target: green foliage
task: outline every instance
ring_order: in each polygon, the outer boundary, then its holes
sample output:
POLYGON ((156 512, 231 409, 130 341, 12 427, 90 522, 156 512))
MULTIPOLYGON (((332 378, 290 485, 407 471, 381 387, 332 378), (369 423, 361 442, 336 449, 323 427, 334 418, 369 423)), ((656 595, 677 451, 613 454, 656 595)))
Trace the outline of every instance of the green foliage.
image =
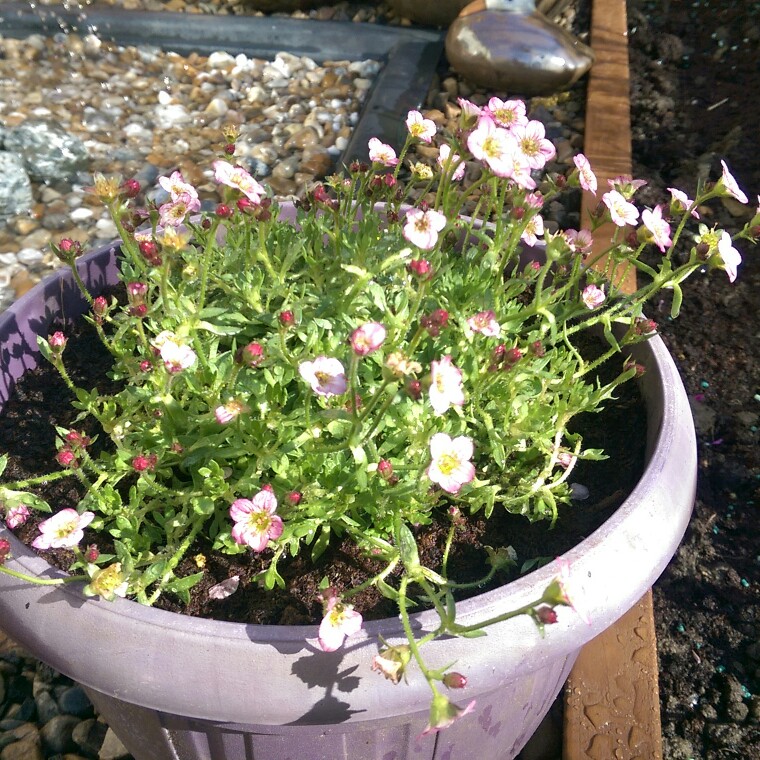
MULTIPOLYGON (((451 507, 489 517, 499 508, 551 523, 570 495, 567 479, 576 458, 601 458, 567 428, 577 415, 597 412, 638 369, 625 365, 625 347, 646 339, 642 305, 661 288, 672 289, 674 314, 680 305, 680 282, 706 262, 718 267, 718 233, 703 230, 701 248, 676 265, 670 248, 657 269, 638 260, 645 245, 613 240, 609 250, 613 262, 640 270, 649 279, 634 296, 621 292, 569 235, 545 233, 545 256, 533 262, 520 258, 520 241, 545 204, 561 190, 553 177, 546 178, 540 197, 484 169, 476 191, 440 177, 429 187, 432 208, 447 213, 443 230, 425 247, 408 228, 407 190, 374 169, 359 168, 312 194, 292 222, 280 221, 278 204, 259 198, 244 209, 186 220, 187 230, 159 226, 160 211, 152 209, 150 230, 138 238, 122 226, 131 202, 103 178, 96 181, 123 236, 122 276, 130 294, 126 307, 113 301, 89 317, 114 355, 113 378, 125 383, 113 396, 73 386, 65 373, 66 353, 40 337, 40 348, 74 390, 77 410, 98 420, 112 445, 93 462, 82 444, 71 472, 91 487, 78 508, 97 513, 93 526, 114 538, 116 558, 129 579, 130 593, 150 604, 165 590, 185 600, 203 572, 178 578, 177 565, 199 534, 221 552, 250 551, 233 527, 230 505, 275 497, 277 511, 247 525, 253 531, 276 527, 259 548, 271 559, 259 579, 266 589, 285 584, 276 567, 281 557, 305 552, 316 561, 334 541, 347 537, 388 566, 372 582, 383 595, 412 604, 388 579, 388 568, 400 562, 407 578, 423 584, 429 602, 449 583, 444 568, 422 568, 411 526, 425 525, 451 507), (440 478, 452 473, 451 454, 434 455, 432 440, 440 436, 473 449, 455 483, 440 478), (323 392, 324 370, 305 371, 321 357, 340 362, 342 390, 323 392), (364 352, 351 341, 367 326, 382 325, 384 339, 364 352), (590 332, 601 336, 600 353, 591 359, 580 348, 590 332), (601 383, 595 370, 608 360, 620 364, 612 380, 601 383), (436 378, 436 366, 449 362, 458 378, 436 378), (435 408, 435 390, 449 396, 444 408, 435 408), (601 303, 589 304, 589 290, 603 291, 601 303), (476 207, 475 218, 456 215, 476 207)), ((50 510, 29 492, 1 489, 4 508, 20 503, 50 510)), ((515 564, 506 549, 489 549, 491 573, 515 564)), ((73 447, 62 430, 59 449, 73 447)), ((240 192, 227 189, 231 209, 240 192)), ((471 159, 464 144, 452 148, 471 159)), ((482 635, 476 628, 459 635, 482 635)))

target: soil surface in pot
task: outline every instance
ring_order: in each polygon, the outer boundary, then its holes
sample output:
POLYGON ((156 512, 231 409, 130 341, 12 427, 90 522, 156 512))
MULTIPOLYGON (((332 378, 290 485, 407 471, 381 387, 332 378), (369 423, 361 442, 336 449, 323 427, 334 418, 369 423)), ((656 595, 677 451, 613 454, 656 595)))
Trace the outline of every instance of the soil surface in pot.
MULTIPOLYGON (((724 277, 694 278, 685 285, 684 307, 678 320, 668 321, 668 303, 653 304, 651 315, 659 321, 664 338, 675 357, 691 399, 699 440, 699 484, 694 516, 678 554, 653 589, 658 640, 664 755, 668 760, 728 760, 760 757, 760 445, 760 347, 759 334, 760 250, 744 241, 736 242, 745 259, 733 286, 724 277)), ((750 199, 750 218, 760 189, 760 152, 758 146, 760 67, 760 6, 757 2, 726 0, 628 0, 631 75, 634 175, 651 181, 642 193, 651 202, 668 201, 667 187, 678 187, 693 195, 696 175, 719 178, 723 158, 750 199)), ((702 218, 707 225, 718 224, 734 232, 748 219, 729 201, 702 218)))
MULTIPOLYGON (((614 512, 634 486, 644 466, 646 414, 635 383, 627 383, 601 414, 580 416, 573 427, 584 435, 584 446, 603 449, 609 458, 599 462, 579 462, 570 479, 579 486, 585 497, 562 507, 554 528, 547 522, 530 524, 525 517, 496 508, 488 521, 481 515, 461 515, 449 559, 449 577, 459 582, 477 581, 487 571, 485 546, 513 546, 518 562, 512 574, 499 574, 490 584, 471 591, 470 595, 495 587, 515 577, 527 561, 534 565, 554 559, 584 539, 614 512)), ((267 624, 295 624, 318 623, 322 616, 319 584, 325 576, 339 590, 354 588, 383 567, 357 552, 351 541, 335 541, 316 562, 311 562, 308 550, 297 558, 284 558, 277 564, 287 588, 267 591, 253 578, 268 566, 271 552, 230 556, 212 550, 209 542, 197 540, 176 570, 180 577, 204 571, 204 578, 192 589, 189 606, 168 594, 162 595, 155 606, 162 609, 221 620, 267 624), (208 589, 235 576, 239 577, 239 589, 225 599, 210 599, 208 589)), ((53 366, 46 362, 22 377, 0 416, 0 438, 6 445, 9 462, 3 481, 38 476, 55 470, 55 426, 69 428, 76 415, 72 395, 53 366)), ((91 326, 82 320, 74 331, 69 323, 65 359, 71 379, 79 387, 109 392, 111 383, 106 375, 112 361, 91 326)), ((430 525, 416 528, 421 562, 438 571, 450 524, 444 500, 430 525)), ((48 483, 36 491, 57 510, 76 506, 84 494, 84 487, 75 476, 48 483)), ((372 588, 350 599, 367 620, 398 615, 396 604, 372 588)), ((73 563, 73 552, 61 549, 40 552, 49 562, 65 570, 73 563)), ((46 515, 36 513, 15 533, 28 545, 38 534, 37 525, 46 515)), ((96 457, 106 438, 93 421, 87 426, 75 426, 96 440, 90 448, 91 456, 96 457)), ((95 543, 103 554, 113 549, 104 538, 86 529, 82 547, 95 543)), ((603 367, 599 377, 608 381, 617 374, 619 362, 611 361, 603 367)), ((603 345, 591 340, 585 351, 590 358, 603 345)))

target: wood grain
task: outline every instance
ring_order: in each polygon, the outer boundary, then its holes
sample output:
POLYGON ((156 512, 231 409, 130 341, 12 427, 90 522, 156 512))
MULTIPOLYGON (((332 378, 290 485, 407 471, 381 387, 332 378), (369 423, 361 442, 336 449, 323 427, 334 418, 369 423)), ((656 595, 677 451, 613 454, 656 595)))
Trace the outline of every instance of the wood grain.
MULTIPOLYGON (((566 683, 563 743, 563 760, 662 760, 662 748, 657 655, 651 589, 637 605, 615 624, 584 647, 566 683)), ((584 152, 600 182, 597 197, 584 192, 583 219, 596 207, 611 178, 631 174, 630 83, 629 79, 626 0, 593 0, 591 43, 597 60, 591 71, 588 88, 584 152)), ((625 292, 636 289, 635 270, 631 270, 619 284, 625 292)), ((600 242, 593 250, 600 253, 615 227, 595 233, 600 242)))

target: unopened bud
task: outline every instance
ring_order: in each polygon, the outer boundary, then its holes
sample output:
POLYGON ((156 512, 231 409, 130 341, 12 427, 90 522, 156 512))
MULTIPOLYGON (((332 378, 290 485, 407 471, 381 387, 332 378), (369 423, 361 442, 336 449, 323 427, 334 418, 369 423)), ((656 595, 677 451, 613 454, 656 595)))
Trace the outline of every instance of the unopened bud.
POLYGON ((538 621, 544 625, 557 623, 558 617, 554 608, 546 606, 543 606, 535 609, 535 614, 538 621))
POLYGON ((261 344, 257 342, 251 342, 237 351, 235 358, 238 364, 252 368, 257 367, 264 359, 264 350, 261 344))
POLYGON ((429 280, 433 274, 433 269, 431 263, 425 259, 417 259, 409 262, 407 268, 409 272, 423 280, 429 280))
POLYGON ((122 185, 122 189, 123 193, 126 198, 131 199, 135 198, 139 193, 141 189, 140 182, 133 178, 131 179, 127 179, 122 185))
POLYGON ((90 563, 94 563, 100 555, 99 549, 95 544, 91 544, 85 549, 84 556, 86 561, 90 563))
POLYGON ((4 564, 6 560, 10 554, 10 542, 6 539, 0 537, 0 565, 4 564))
POLYGON ((225 219, 229 218, 234 214, 233 210, 229 205, 219 203, 216 208, 216 215, 220 217, 225 219))
POLYGON ((302 493, 296 490, 289 492, 286 498, 289 503, 293 506, 297 506, 301 502, 302 498, 302 493))
POLYGON ((422 390, 421 381, 413 379, 409 381, 406 385, 406 391, 409 396, 414 400, 419 400, 422 394, 422 390))
POLYGON ((57 355, 62 354, 66 346, 68 340, 64 334, 60 331, 57 331, 48 337, 48 343, 53 353, 57 355))
POLYGON ((378 462, 377 470, 380 475, 384 480, 388 481, 393 474, 393 465, 389 460, 383 459, 378 462))
POLYGON ((511 348, 506 351, 504 357, 504 362, 505 368, 510 369, 519 362, 523 355, 520 349, 516 348, 511 348))
POLYGON ((66 468, 76 469, 78 466, 78 462, 73 452, 68 448, 63 448, 57 452, 55 458, 59 465, 66 468))
POLYGON ((442 680, 444 685, 448 688, 453 689, 458 689, 465 688, 467 684, 467 678, 459 672, 449 672, 444 675, 442 680))
POLYGON ((108 310, 108 303, 106 298, 102 296, 97 296, 93 301, 92 310, 96 317, 101 317, 105 316, 108 310))
POLYGON ((282 326, 287 327, 292 326, 295 322, 295 318, 294 313, 290 310, 285 310, 280 313, 278 317, 279 321, 282 326))
POLYGON ((634 377, 639 378, 643 376, 646 372, 646 368, 643 364, 638 363, 631 359, 625 362, 623 368, 626 372, 632 369, 635 370, 634 377))

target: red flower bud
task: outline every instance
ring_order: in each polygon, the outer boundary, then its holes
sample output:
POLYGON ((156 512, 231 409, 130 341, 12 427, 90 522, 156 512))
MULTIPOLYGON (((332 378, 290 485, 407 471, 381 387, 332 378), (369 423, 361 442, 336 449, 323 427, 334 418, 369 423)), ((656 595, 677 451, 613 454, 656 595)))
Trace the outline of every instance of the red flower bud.
POLYGON ((138 455, 132 459, 132 467, 138 472, 143 472, 147 470, 154 470, 157 463, 157 457, 154 453, 149 455, 138 455))
POLYGON ((388 481, 393 474, 393 468, 392 464, 389 460, 383 459, 378 462, 377 469, 378 472, 382 478, 388 481))
POLYGON ((60 355, 65 348, 68 339, 61 331, 57 331, 48 337, 48 343, 53 352, 54 353, 60 355))
POLYGON ((99 296, 94 299, 92 306, 93 313, 98 317, 102 317, 107 313, 108 307, 108 303, 106 298, 102 296, 99 296))
POLYGON ((267 484, 262 485, 261 489, 262 491, 266 491, 270 493, 274 493, 274 489, 273 489, 272 485, 267 483, 267 484))
POLYGON ((443 683, 447 688, 454 689, 460 689, 466 687, 467 683, 467 678, 459 672, 448 672, 443 677, 443 683))
POLYGON ((225 154, 229 155, 233 155, 235 152, 235 147, 234 143, 228 143, 228 144, 224 146, 224 150, 225 154))
POLYGON ((257 342, 251 342, 237 351, 235 358, 238 364, 252 368, 257 367, 264 359, 264 351, 262 345, 257 342))
POLYGON ((97 560, 100 555, 99 549, 95 544, 91 544, 85 549, 84 556, 87 562, 93 563, 97 560))
POLYGON ((297 506, 302 499, 302 493, 296 490, 290 492, 287 496, 287 501, 293 506, 297 506))
POLYGON ((406 391, 409 396, 414 400, 420 400, 422 393, 422 389, 421 382, 417 380, 410 380, 406 385, 406 391))
POLYGON ((254 212, 256 208, 256 206, 251 200, 246 197, 238 199, 236 206, 240 212, 246 214, 250 214, 254 212))
POLYGON ((122 185, 122 189, 123 193, 126 198, 135 198, 139 193, 141 189, 140 183, 135 179, 127 179, 122 185))
POLYGON ((553 607, 543 606, 536 609, 535 612, 538 621, 543 624, 556 624, 558 617, 556 612, 553 607))
POLYGON ((226 219, 231 217, 234 213, 233 209, 229 205, 219 203, 216 208, 216 214, 220 217, 226 219))
POLYGON ((140 364, 139 366, 141 371, 144 372, 148 372, 152 370, 153 366, 152 362, 149 360, 143 360, 140 364))
POLYGON ((73 452, 68 448, 63 448, 57 452, 55 457, 58 464, 64 467, 75 469, 78 467, 78 462, 73 452))
POLYGON ((522 352, 517 348, 512 348, 507 350, 505 354, 504 359, 505 368, 510 369, 519 362, 522 357, 522 352))
POLYGON ((422 259, 417 259, 409 262, 407 269, 413 274, 423 280, 429 280, 433 274, 433 269, 431 264, 428 260, 422 259))
POLYGON ((285 310, 279 313, 279 318, 280 324, 286 327, 292 326, 295 322, 295 318, 294 313, 290 310, 285 310))
POLYGON ((10 542, 6 539, 0 537, 0 565, 4 564, 7 558, 10 554, 10 542))

